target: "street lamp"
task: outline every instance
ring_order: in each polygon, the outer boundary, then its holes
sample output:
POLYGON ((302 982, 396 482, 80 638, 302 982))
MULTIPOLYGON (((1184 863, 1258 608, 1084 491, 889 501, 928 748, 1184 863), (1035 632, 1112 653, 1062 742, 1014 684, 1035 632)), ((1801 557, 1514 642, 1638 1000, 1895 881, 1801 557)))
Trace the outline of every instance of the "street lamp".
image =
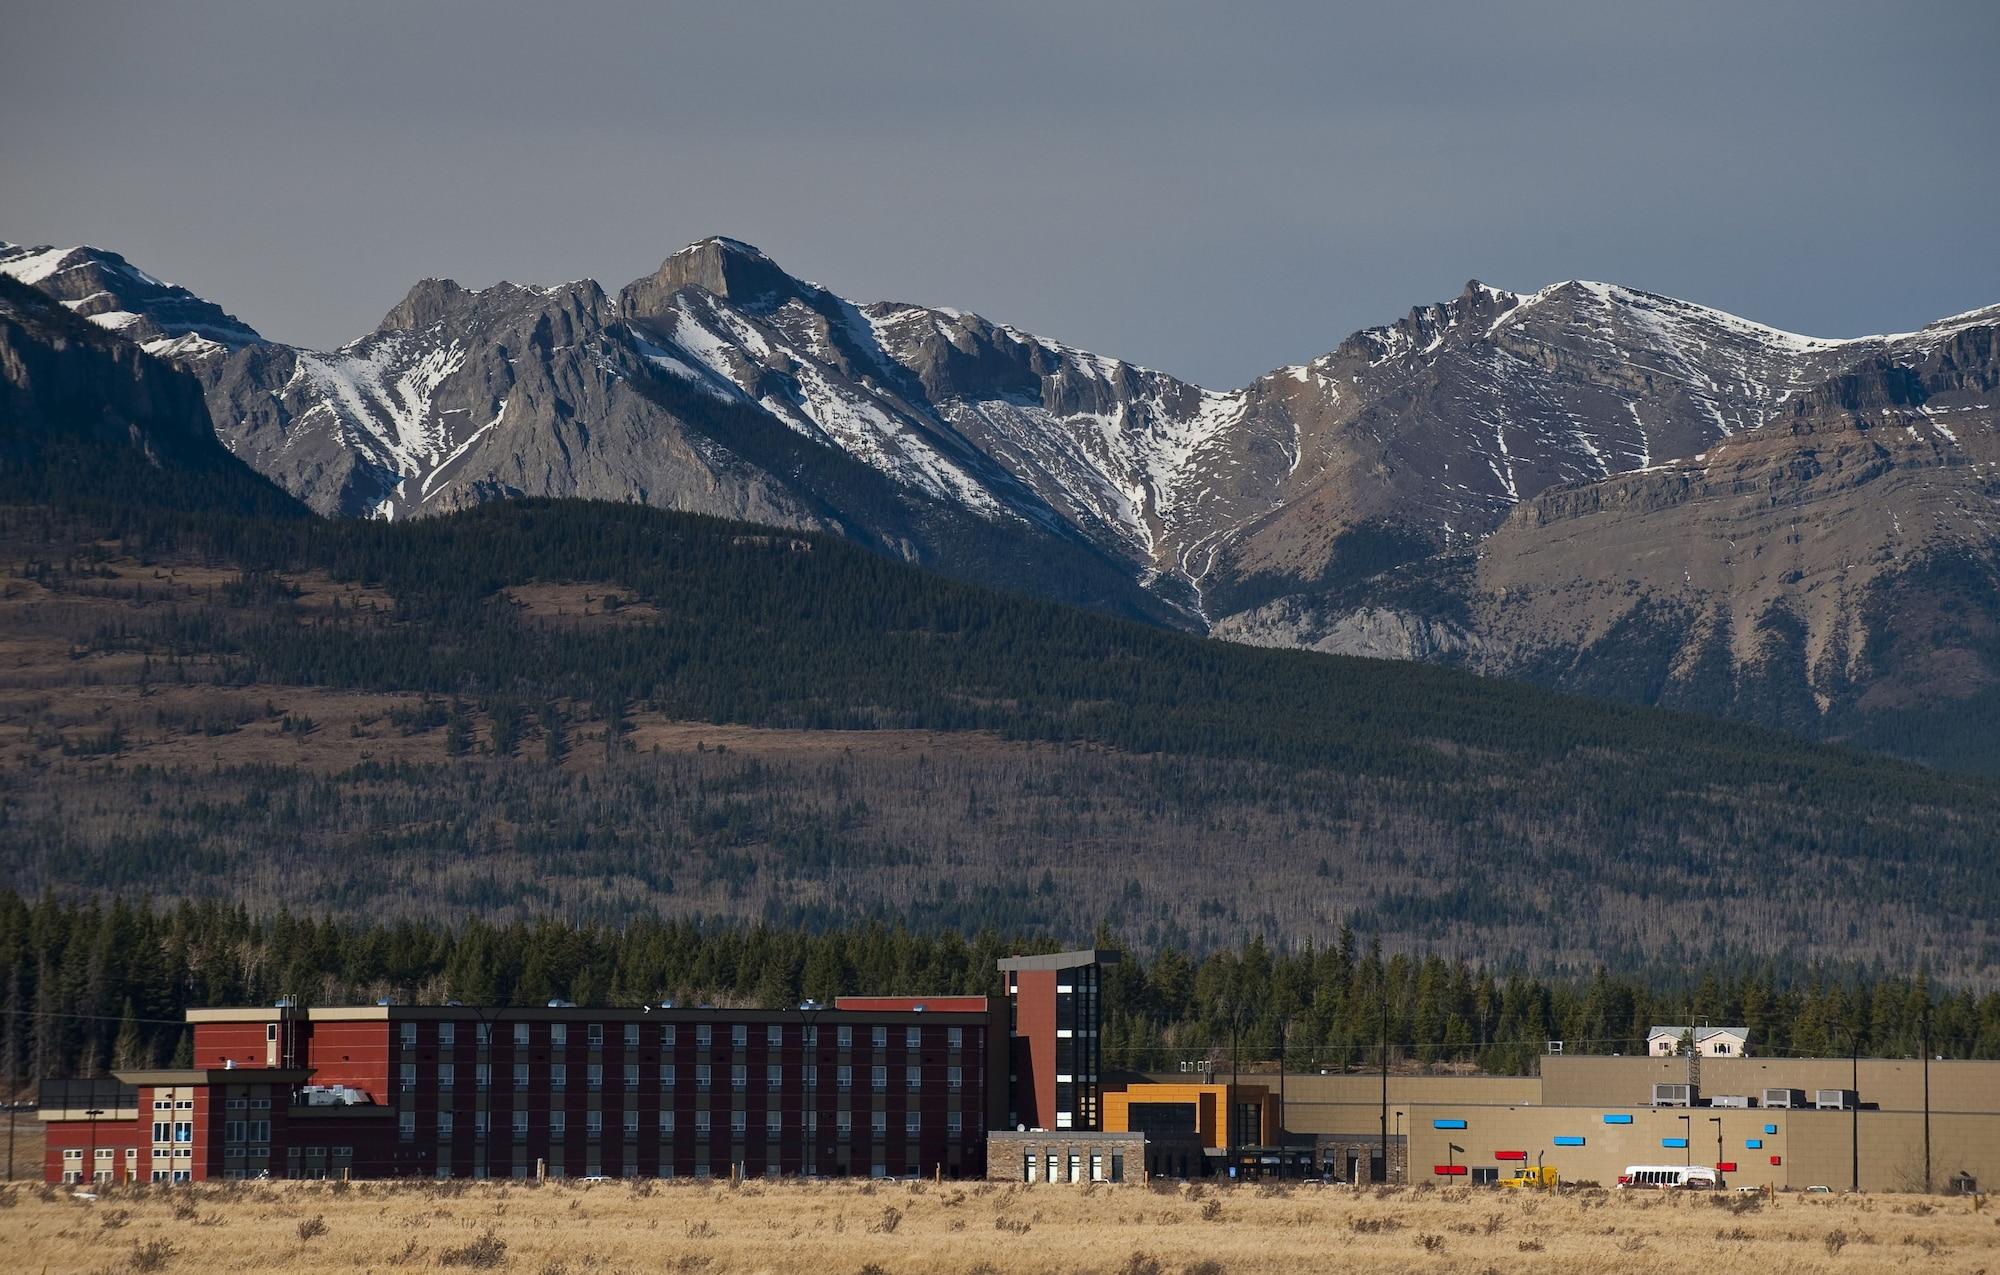
POLYGON ((1691 1167, 1691 1116, 1687 1115, 1677 1117, 1684 1124, 1684 1135, 1681 1141, 1685 1152, 1685 1163, 1691 1167))
POLYGON ((1710 1116, 1708 1121, 1716 1126, 1715 1130, 1717 1150, 1716 1160, 1717 1170, 1720 1174, 1720 1165, 1725 1162, 1723 1129, 1721 1117, 1710 1116))
MULTIPOLYGON (((802 1039, 802 1052, 805 1062, 802 1066, 800 1082, 804 1123, 812 1126, 811 1131, 801 1129, 801 1142, 811 1153, 812 1171, 816 1176, 818 1161, 818 1132, 816 1124, 818 1101, 817 1071, 818 1053, 817 1018, 828 1008, 815 999, 809 998, 799 1003, 798 1008, 804 1028, 802 1039), (813 1077, 813 1083, 807 1086, 806 1079, 808 1074, 813 1077), (809 1073, 803 1069, 808 1066, 813 1070, 809 1073)), ((802 1155, 801 1172, 805 1172, 805 1163, 802 1155)))
MULTIPOLYGON (((1408 1155, 1401 1128, 1401 1121, 1404 1114, 1401 1110, 1394 1112, 1396 1145, 1403 1151, 1404 1171, 1404 1177, 1407 1178, 1407 1163, 1408 1155)), ((1390 1177, 1389 1163, 1385 1150, 1385 1155, 1383 1168, 1385 1181, 1390 1177)))

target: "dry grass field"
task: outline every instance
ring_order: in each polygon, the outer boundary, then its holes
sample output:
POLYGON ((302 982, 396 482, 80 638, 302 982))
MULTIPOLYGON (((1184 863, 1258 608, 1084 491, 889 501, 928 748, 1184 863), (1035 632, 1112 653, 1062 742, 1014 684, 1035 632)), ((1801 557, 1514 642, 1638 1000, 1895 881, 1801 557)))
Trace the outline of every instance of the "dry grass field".
POLYGON ((13 1188, 0 1207, 0 1241, 14 1269, 37 1272, 322 1272, 489 1270, 546 1275, 611 1275, 615 1272, 806 1272, 810 1275, 1051 1272, 1063 1275, 1241 1275, 1246 1272, 1626 1272, 1671 1269, 1759 1272, 2000 1271, 2000 1209, 1906 1196, 1752 1198, 1589 1191, 1551 1198, 1472 1190, 1158 1186, 1093 1187, 894 1183, 604 1183, 556 1185, 454 1182, 424 1185, 287 1183, 111 1191, 90 1202, 53 1189, 13 1188))

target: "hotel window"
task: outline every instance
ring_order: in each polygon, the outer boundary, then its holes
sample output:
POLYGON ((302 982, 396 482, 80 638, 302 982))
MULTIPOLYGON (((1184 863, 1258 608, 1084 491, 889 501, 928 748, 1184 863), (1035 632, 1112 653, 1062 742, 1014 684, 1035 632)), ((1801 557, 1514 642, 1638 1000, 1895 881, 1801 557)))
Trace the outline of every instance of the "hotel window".
POLYGON ((677 1044, 677 1026, 672 1024, 663 1025, 661 1035, 663 1047, 671 1049, 677 1044))
POLYGON ((663 1135, 672 1135, 676 1129, 676 1113, 671 1110, 662 1110, 658 1115, 658 1124, 659 1132, 663 1135))
POLYGON ((604 1032, 602 1023, 589 1023, 587 1029, 587 1043, 590 1048, 601 1048, 604 1040, 604 1032))
POLYGON ((603 1066, 599 1063, 588 1063, 587 1068, 587 1086, 590 1091, 600 1091, 603 1086, 603 1066))
POLYGON ((921 1087, 921 1067, 916 1065, 906 1065, 906 1087, 910 1090, 915 1090, 921 1087))
POLYGON ((712 1039, 712 1028, 707 1024, 699 1024, 696 1029, 696 1048, 705 1051, 711 1047, 712 1039))
POLYGON ((491 1063, 481 1062, 475 1064, 475 1085, 476 1089, 483 1092, 490 1088, 491 1080, 491 1063))
POLYGON ((782 1115, 778 1112, 768 1112, 766 1119, 766 1129, 767 1137, 775 1140, 781 1136, 782 1128, 782 1115))
POLYGON ((640 1026, 636 1023, 629 1023, 624 1025, 623 1034, 624 1045, 629 1049, 638 1047, 640 1042, 640 1026))
POLYGON ((871 1068, 871 1088, 877 1092, 885 1092, 887 1087, 887 1067, 882 1065, 876 1065, 871 1068))
POLYGON ((696 1064, 695 1071, 696 1090, 705 1092, 711 1088, 710 1064, 696 1064))
POLYGON ((802 1036, 802 1044, 809 1048, 817 1046, 818 1042, 817 1024, 807 1024, 804 1029, 802 1036))
POLYGON ((152 1126, 152 1141, 156 1144, 163 1144, 172 1141, 172 1121, 155 1121, 152 1126))
POLYGON ((747 1048, 747 1024, 733 1024, 731 1035, 732 1047, 738 1050, 747 1048))
POLYGON ((456 1046, 455 1022, 440 1022, 437 1027, 438 1035, 438 1043, 441 1048, 451 1048, 456 1046))
POLYGON ((960 1050, 963 1045, 963 1029, 958 1027, 950 1027, 947 1032, 947 1039, 948 1047, 953 1050, 960 1050))
POLYGON ((876 1111, 871 1113, 871 1133, 877 1136, 882 1136, 886 1134, 887 1122, 886 1112, 876 1111))
POLYGON ((747 1130, 747 1113, 739 1110, 731 1113, 730 1129, 733 1136, 741 1137, 747 1130))
POLYGON ((871 1045, 878 1050, 886 1048, 887 1042, 887 1027, 883 1025, 877 1025, 872 1028, 871 1035, 871 1045))
POLYGON ((837 1067, 837 1089, 843 1091, 852 1090, 852 1066, 843 1064, 837 1067))
POLYGON ((947 1067, 947 1077, 948 1089, 957 1090, 962 1089, 962 1067, 955 1065, 947 1067))
POLYGON ((513 1067, 513 1088, 517 1091, 526 1091, 529 1086, 529 1065, 525 1063, 515 1063, 513 1067))
POLYGON ((174 1126, 174 1142, 184 1144, 191 1144, 193 1140, 193 1123, 189 1122, 177 1122, 174 1126))
POLYGON ((806 1064, 802 1069, 803 1088, 808 1091, 814 1091, 817 1087, 817 1064, 806 1064))
POLYGON ((550 1028, 551 1048, 565 1048, 567 1044, 567 1023, 553 1023, 550 1028))
POLYGON ((779 1025, 771 1025, 767 1027, 766 1036, 767 1047, 773 1049, 781 1048, 783 1041, 783 1027, 779 1025))
POLYGON ((601 1137, 602 1132, 603 1112, 594 1110, 586 1113, 586 1130, 589 1137, 594 1139, 601 1137))
POLYGON ((441 1062, 438 1066, 438 1088, 442 1091, 449 1091, 455 1088, 455 1064, 441 1062))
POLYGON ((852 1025, 838 1025, 837 1030, 837 1047, 844 1050, 852 1048, 852 1025))
POLYGON ((225 1122, 225 1142, 238 1143, 245 1141, 247 1132, 247 1122, 242 1120, 231 1120, 225 1122))
POLYGON ((512 1131, 514 1140, 518 1142, 526 1140, 528 1132, 528 1113, 524 1110, 516 1110, 512 1115, 512 1131))
POLYGON ((483 1139, 490 1131, 489 1112, 481 1110, 474 1113, 474 1133, 483 1139))
POLYGON ((623 1068, 624 1089, 629 1092, 638 1090, 639 1084, 639 1064, 625 1064, 623 1068))
POLYGON ((514 1044, 516 1048, 527 1048, 530 1043, 530 1025, 524 1022, 514 1024, 513 1035, 514 1044))
POLYGON ((475 1044, 482 1048, 490 1045, 492 1033, 492 1024, 482 1021, 475 1024, 475 1044))
POLYGON ((947 1117, 947 1131, 953 1137, 957 1137, 963 1134, 963 1115, 959 1112, 950 1112, 947 1117))
POLYGON ((819 1131, 819 1114, 814 1111, 806 1111, 805 1116, 805 1132, 809 1135, 816 1135, 819 1131))
POLYGON ((566 1090, 567 1080, 567 1066, 563 1063, 551 1063, 549 1070, 549 1082, 551 1090, 556 1091, 566 1090))
POLYGON ((778 1065, 766 1065, 766 1086, 768 1092, 778 1092, 782 1086, 782 1067, 778 1065))
POLYGON ((695 1115, 696 1127, 696 1134, 706 1137, 711 1131, 711 1113, 707 1111, 697 1111, 695 1115))
POLYGON ((627 1140, 636 1140, 639 1129, 639 1113, 635 1110, 628 1110, 623 1113, 623 1131, 627 1140))
POLYGON ((239 1111, 247 1108, 247 1099, 238 1097, 228 1099, 226 1103, 226 1110, 239 1111))
POLYGON ((416 1087, 416 1065, 412 1063, 404 1063, 399 1065, 399 1088, 405 1092, 413 1091, 416 1087))
POLYGON ((254 1143, 268 1143, 270 1139, 270 1121, 266 1119, 250 1121, 250 1140, 254 1143))
POLYGON ((567 1127, 567 1113, 558 1109, 550 1113, 549 1120, 550 1139, 560 1139, 566 1137, 567 1127))
POLYGON ((415 1049, 417 1042, 417 1024, 413 1022, 404 1022, 400 1026, 401 1047, 405 1050, 415 1049))
POLYGON ((677 1079, 677 1068, 671 1064, 664 1064, 660 1069, 660 1086, 662 1090, 671 1090, 676 1087, 677 1079))
POLYGON ((910 1050, 919 1050, 921 1046, 921 1028, 916 1026, 906 1027, 905 1036, 905 1049, 910 1050))
POLYGON ((731 1077, 732 1089, 736 1091, 743 1091, 747 1089, 747 1067, 742 1064, 736 1064, 731 1067, 731 1077))
POLYGON ((454 1114, 450 1112, 439 1112, 437 1120, 437 1127, 439 1138, 446 1138, 452 1137, 455 1131, 455 1121, 454 1114))
POLYGON ((907 1137, 918 1137, 921 1131, 921 1115, 916 1112, 907 1112, 905 1118, 905 1132, 907 1137))
POLYGON ((399 1117, 399 1141, 410 1142, 414 1140, 415 1132, 415 1112, 402 1112, 399 1117))
POLYGON ((836 1130, 838 1135, 842 1137, 851 1136, 853 1121, 852 1113, 848 1111, 841 1111, 836 1114, 836 1130))

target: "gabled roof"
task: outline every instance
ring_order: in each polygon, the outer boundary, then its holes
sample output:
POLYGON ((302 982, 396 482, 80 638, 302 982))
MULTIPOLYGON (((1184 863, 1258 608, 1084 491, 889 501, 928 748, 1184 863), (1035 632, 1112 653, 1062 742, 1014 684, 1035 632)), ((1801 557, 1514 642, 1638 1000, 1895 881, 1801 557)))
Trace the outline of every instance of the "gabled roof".
POLYGON ((1748 1028, 1743 1026, 1704 1026, 1693 1028, 1683 1025, 1654 1025, 1649 1028, 1648 1040, 1656 1039, 1664 1035, 1678 1038, 1692 1031, 1697 1043, 1707 1040, 1719 1035, 1730 1035, 1747 1041, 1750 1034, 1748 1028))

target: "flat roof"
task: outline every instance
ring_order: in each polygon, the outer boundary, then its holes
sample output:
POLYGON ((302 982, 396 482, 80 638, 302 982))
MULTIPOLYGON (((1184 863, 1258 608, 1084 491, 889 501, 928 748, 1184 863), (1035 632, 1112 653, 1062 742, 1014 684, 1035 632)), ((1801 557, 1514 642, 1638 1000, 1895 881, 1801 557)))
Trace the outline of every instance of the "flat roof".
POLYGON ((991 1016, 987 1008, 972 1008, 964 997, 920 998, 883 998, 908 1003, 912 1008, 857 1006, 827 1006, 804 1010, 793 1007, 760 1008, 687 1005, 620 1006, 366 1005, 299 1008, 257 1007, 192 1008, 184 1012, 190 1024, 273 1022, 287 1015, 315 1022, 368 1022, 398 1020, 445 1020, 475 1022, 559 1021, 566 1022, 611 1021, 733 1022, 836 1022, 843 1020, 918 1022, 940 1018, 985 1021, 991 1016))
POLYGON ((1104 965, 1119 964, 1123 954, 1117 949, 1096 949, 1092 948, 1040 955, 1017 955, 1001 958, 996 964, 1001 971, 1020 970, 1042 971, 1075 968, 1093 964, 1104 965))

